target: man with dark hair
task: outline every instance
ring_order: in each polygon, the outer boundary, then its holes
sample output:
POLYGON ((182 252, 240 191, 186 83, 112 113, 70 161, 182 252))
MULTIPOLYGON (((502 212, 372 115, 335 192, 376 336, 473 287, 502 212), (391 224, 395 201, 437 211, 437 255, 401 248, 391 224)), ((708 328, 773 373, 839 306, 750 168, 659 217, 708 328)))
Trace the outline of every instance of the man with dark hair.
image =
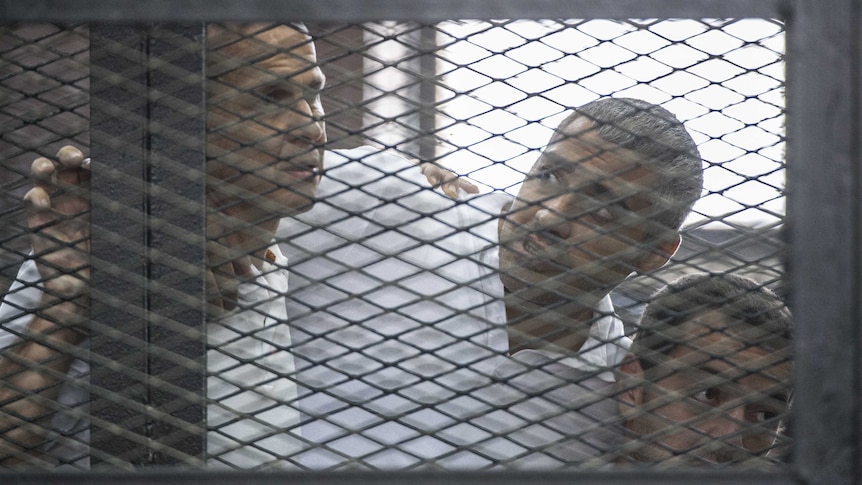
POLYGON ((776 447, 781 420, 786 417, 791 398, 791 315, 782 301, 770 290, 750 279, 728 274, 715 275, 699 274, 682 277, 658 292, 646 307, 629 356, 619 369, 619 410, 623 418, 627 438, 621 453, 620 463, 655 464, 661 466, 747 463, 757 465, 766 463, 765 457, 776 447))
MULTIPOLYGON (((612 380, 610 369, 620 363, 629 346, 620 320, 615 316, 608 293, 633 272, 649 272, 665 264, 680 244, 679 228, 702 189, 702 168, 696 145, 677 118, 660 106, 628 98, 604 98, 579 108, 561 124, 529 173, 514 200, 498 192, 453 201, 417 188, 424 179, 417 168, 394 156, 371 158, 377 151, 367 148, 330 153, 316 208, 281 223, 284 250, 292 260, 290 309, 303 412, 312 418, 303 428, 303 437, 314 445, 302 462, 312 468, 406 468, 432 462, 443 467, 480 468, 512 453, 479 449, 482 442, 497 443, 472 424, 453 422, 453 415, 468 422, 494 407, 477 406, 474 397, 495 386, 486 379, 514 376, 508 367, 559 365, 558 374, 586 372, 598 379, 612 380)), ((540 412, 530 424, 542 429, 553 425, 540 412)), ((516 392, 528 379, 511 384, 516 392)), ((523 422, 523 415, 500 425, 523 422)))
POLYGON ((606 295, 632 273, 647 273, 664 265, 680 245, 679 229, 700 194, 702 187, 702 167, 696 145, 680 122, 667 110, 644 101, 626 98, 605 98, 580 107, 562 123, 526 177, 520 192, 500 222, 500 276, 506 288, 511 352, 552 343, 572 351, 579 350, 588 327, 582 324, 597 318, 594 311, 607 303, 606 295))
MULTIPOLYGON (((309 35, 290 26, 249 25, 209 28, 207 147, 209 298, 214 317, 208 324, 208 449, 210 462, 244 468, 303 464, 316 469, 352 465, 380 468, 408 468, 430 462, 459 466, 462 436, 450 422, 463 400, 494 371, 509 347, 518 356, 524 351, 574 369, 606 370, 620 362, 628 342, 606 294, 632 272, 647 272, 664 264, 679 245, 679 226, 701 190, 700 158, 681 123, 661 107, 630 99, 603 99, 583 107, 562 124, 509 209, 507 197, 495 194, 455 202, 419 187, 425 182, 419 167, 367 147, 326 153, 327 180, 316 193, 326 136, 319 96, 323 83, 309 35), (290 254, 295 277, 315 283, 295 286, 287 310, 281 302, 287 291, 285 261, 270 241, 281 217, 280 241, 290 254), (300 432, 296 383, 303 386, 299 408, 311 417, 300 432), (302 441, 313 445, 307 456, 293 461, 302 441), (318 208, 299 218, 288 217, 309 209, 315 200, 318 208)), ((23 424, 53 417, 48 404, 57 397, 67 368, 78 372, 65 382, 80 394, 87 387, 73 384, 87 369, 70 363, 69 356, 81 341, 88 302, 88 233, 79 232, 86 224, 86 169, 78 150, 33 165, 37 186, 30 196, 34 228, 49 236, 33 243, 48 243, 30 263, 29 288, 15 287, 8 301, 4 344, 10 345, 0 368, 9 385, 2 392, 7 411, 4 436, 13 452, 36 448, 48 428, 23 424), (28 312, 41 303, 43 309, 73 307, 61 314, 28 312), (47 291, 40 294, 34 283, 44 280, 47 291), (71 279, 71 288, 53 288, 71 279)), ((73 424, 58 430, 66 442, 86 446, 86 414, 72 409, 73 424)))

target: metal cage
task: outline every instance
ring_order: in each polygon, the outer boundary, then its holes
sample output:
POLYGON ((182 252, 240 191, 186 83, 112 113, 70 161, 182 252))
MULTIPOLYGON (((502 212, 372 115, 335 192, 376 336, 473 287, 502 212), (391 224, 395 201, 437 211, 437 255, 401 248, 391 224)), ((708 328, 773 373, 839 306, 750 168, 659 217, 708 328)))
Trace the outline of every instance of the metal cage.
MULTIPOLYGON (((57 23, 54 33, 34 32, 29 39, 43 38, 46 58, 25 66, 27 35, 4 51, 2 118, 11 127, 19 113, 10 108, 17 93, 54 93, 33 110, 64 115, 52 121, 2 130, 4 143, 17 158, 22 137, 35 137, 57 146, 65 139, 88 145, 92 159, 105 165, 92 175, 92 323, 90 342, 90 471, 7 474, 20 483, 154 483, 167 480, 194 483, 294 482, 457 483, 691 483, 856 483, 860 480, 858 325, 862 317, 862 161, 859 144, 861 10, 857 2, 741 1, 538 2, 496 1, 315 1, 275 2, 76 2, 0 2, 0 21, 9 28, 57 23), (478 26, 507 25, 490 19, 642 19, 644 25, 664 19, 709 19, 720 33, 726 19, 768 19, 786 38, 784 53, 776 53, 777 84, 786 101, 786 166, 786 191, 770 184, 776 198, 786 195, 787 213, 757 230, 711 231, 708 214, 688 232, 689 243, 676 257, 690 267, 721 270, 717 257, 731 258, 737 270, 758 275, 787 299, 794 315, 792 454, 776 472, 718 469, 689 472, 662 470, 475 473, 471 472, 256 473, 197 469, 206 463, 206 300, 206 184, 206 23, 236 21, 307 22, 329 79, 327 118, 332 146, 347 146, 361 136, 409 158, 443 160, 460 146, 444 146, 440 72, 470 64, 441 66, 440 50, 452 33, 441 26, 449 19, 475 19, 478 26), (379 92, 412 99, 409 114, 373 105, 379 92), (388 64, 376 48, 394 40, 404 49, 397 62, 388 64), (25 67, 59 79, 55 86, 16 76, 25 67), (128 455, 146 469, 120 474, 111 466, 124 466, 128 455), (111 299, 118 288, 124 292, 124 302, 111 299), (86 64, 89 77, 74 73, 86 64)), ((4 253, 0 271, 8 281, 27 252, 19 210, 11 205, 27 184, 21 159, 5 163, 0 218, 10 222, 0 235, 4 253)), ((679 268, 670 268, 649 280, 624 283, 614 302, 625 320, 632 320, 654 287, 673 278, 679 268)), ((777 111, 734 130, 783 119, 782 106, 777 111)), ((772 151, 784 149, 780 125, 777 140, 766 144, 772 151)), ((740 169, 741 183, 767 177, 770 171, 749 177, 740 169)), ((462 171, 481 179, 483 166, 462 171)), ((722 53, 704 52, 704 59, 721 59, 722 53)), ((740 147, 753 153, 764 147, 740 147)), ((516 101, 500 102, 510 109, 516 101)))

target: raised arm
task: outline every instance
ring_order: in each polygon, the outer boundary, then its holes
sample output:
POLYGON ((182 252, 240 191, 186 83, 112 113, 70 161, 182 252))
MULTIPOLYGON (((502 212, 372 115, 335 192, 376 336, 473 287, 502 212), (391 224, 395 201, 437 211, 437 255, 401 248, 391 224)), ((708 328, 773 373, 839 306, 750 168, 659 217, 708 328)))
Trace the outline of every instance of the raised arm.
POLYGON ((37 158, 31 168, 34 186, 25 196, 34 257, 42 280, 42 298, 29 323, 15 344, 3 350, 0 362, 0 463, 4 466, 31 466, 41 464, 41 451, 48 424, 56 408, 56 399, 77 348, 85 337, 89 315, 90 238, 89 165, 77 147, 65 146, 59 151, 55 160, 37 158))

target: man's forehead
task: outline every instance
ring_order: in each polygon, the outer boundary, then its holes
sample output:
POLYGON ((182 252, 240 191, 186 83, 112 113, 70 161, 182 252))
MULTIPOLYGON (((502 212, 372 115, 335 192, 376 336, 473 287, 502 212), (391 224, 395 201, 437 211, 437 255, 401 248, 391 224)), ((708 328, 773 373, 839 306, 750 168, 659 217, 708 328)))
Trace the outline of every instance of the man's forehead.
POLYGON ((234 28, 217 26, 211 27, 208 31, 208 47, 224 55, 240 58, 256 62, 278 56, 291 56, 295 58, 307 58, 314 55, 314 48, 310 35, 292 26, 280 25, 268 27, 257 24, 252 24, 234 28))
POLYGON ((569 136, 577 136, 585 133, 595 128, 595 122, 586 116, 580 115, 575 115, 568 123, 563 126, 561 126, 559 131, 562 135, 569 136))
POLYGON ((647 161, 638 153, 602 139, 595 130, 593 121, 585 117, 577 117, 560 129, 555 136, 555 141, 550 143, 537 162, 535 166, 544 170, 550 169, 572 174, 576 180, 586 183, 590 180, 600 181, 613 193, 619 197, 651 194, 658 180, 658 174, 656 165, 647 161))
POLYGON ((782 379, 787 377, 790 360, 790 345, 779 348, 766 347, 763 343, 780 341, 782 337, 771 334, 767 327, 748 324, 736 320, 717 311, 710 311, 674 328, 672 338, 680 342, 670 353, 669 366, 679 368, 697 368, 708 366, 734 373, 746 374, 757 373, 772 375, 782 379))
POLYGON ((599 128, 593 120, 585 116, 575 116, 566 123, 559 127, 545 151, 556 154, 560 157, 574 163, 585 161, 596 157, 602 159, 611 164, 629 167, 644 167, 653 169, 655 165, 654 161, 647 158, 637 152, 604 139, 599 133, 599 128))
POLYGON ((324 83, 323 74, 317 66, 314 47, 308 34, 291 26, 281 25, 273 27, 253 26, 246 25, 234 31, 229 28, 217 27, 211 28, 208 40, 211 51, 212 61, 209 66, 211 76, 216 76, 234 87, 250 88, 289 80, 294 85, 306 86, 312 89, 321 89, 324 83))

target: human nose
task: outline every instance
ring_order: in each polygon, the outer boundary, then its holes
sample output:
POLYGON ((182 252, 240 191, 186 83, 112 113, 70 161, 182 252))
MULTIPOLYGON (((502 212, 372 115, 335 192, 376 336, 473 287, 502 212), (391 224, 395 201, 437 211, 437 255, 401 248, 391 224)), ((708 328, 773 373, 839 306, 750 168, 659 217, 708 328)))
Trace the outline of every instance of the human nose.
POLYGON ((738 447, 743 447, 743 438, 742 427, 744 426, 745 410, 744 406, 739 406, 729 410, 721 415, 707 421, 701 428, 703 432, 715 439, 720 440, 725 443, 734 445, 738 447))
POLYGON ((535 215, 537 230, 549 233, 554 236, 561 239, 568 239, 571 234, 571 223, 565 216, 566 197, 559 197, 542 203, 541 204, 535 215))
POLYGON ((303 144, 314 143, 322 141, 325 133, 322 119, 314 115, 309 100, 301 99, 293 106, 285 120, 285 132, 289 142, 303 144))

